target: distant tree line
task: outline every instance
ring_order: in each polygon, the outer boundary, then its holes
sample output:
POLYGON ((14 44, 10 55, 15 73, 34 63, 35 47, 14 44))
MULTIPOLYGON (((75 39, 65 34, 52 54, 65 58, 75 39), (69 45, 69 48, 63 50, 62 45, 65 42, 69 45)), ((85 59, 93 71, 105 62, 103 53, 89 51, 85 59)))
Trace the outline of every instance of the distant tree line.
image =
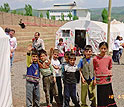
MULTIPOLYGON (((33 16, 32 11, 32 6, 29 4, 25 4, 25 9, 24 7, 25 12, 21 11, 14 10, 10 10, 10 7, 8 3, 4 3, 2 7, 2 5, 0 6, 0 10, 1 12, 5 12, 9 13, 7 12, 20 15, 31 16, 33 16)), ((78 20, 78 16, 72 16, 72 15, 69 11, 69 14, 66 16, 70 19, 68 20, 78 20)), ((48 19, 56 20, 56 17, 55 16, 51 16, 51 18, 48 10, 46 13, 47 20, 48 19)), ((59 20, 64 21, 65 19, 65 17, 63 13, 61 15, 61 19, 59 20)), ((43 14, 41 11, 40 16, 42 18, 43 18, 43 14)))
POLYGON ((18 11, 18 12, 15 10, 10 11, 10 7, 8 3, 4 3, 2 7, 2 4, 0 7, 0 11, 3 12, 8 12, 6 13, 10 12, 14 14, 16 14, 28 16, 32 16, 32 6, 28 4, 29 5, 25 5, 25 9, 24 7, 25 12, 21 11, 18 11))

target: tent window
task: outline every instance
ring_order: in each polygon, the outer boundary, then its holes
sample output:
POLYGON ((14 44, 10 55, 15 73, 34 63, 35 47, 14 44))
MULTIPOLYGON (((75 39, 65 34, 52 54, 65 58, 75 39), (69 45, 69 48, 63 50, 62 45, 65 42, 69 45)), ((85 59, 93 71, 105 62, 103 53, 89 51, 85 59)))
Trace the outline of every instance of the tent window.
POLYGON ((70 37, 70 30, 62 30, 62 36, 65 37, 70 37))

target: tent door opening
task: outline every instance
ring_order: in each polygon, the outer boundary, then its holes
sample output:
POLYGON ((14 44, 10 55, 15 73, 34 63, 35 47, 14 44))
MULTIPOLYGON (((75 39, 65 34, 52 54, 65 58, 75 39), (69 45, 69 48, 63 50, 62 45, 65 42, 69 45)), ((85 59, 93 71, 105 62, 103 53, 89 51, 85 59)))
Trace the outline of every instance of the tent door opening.
POLYGON ((83 49, 85 47, 86 43, 86 30, 75 30, 75 47, 77 44, 78 47, 83 49))

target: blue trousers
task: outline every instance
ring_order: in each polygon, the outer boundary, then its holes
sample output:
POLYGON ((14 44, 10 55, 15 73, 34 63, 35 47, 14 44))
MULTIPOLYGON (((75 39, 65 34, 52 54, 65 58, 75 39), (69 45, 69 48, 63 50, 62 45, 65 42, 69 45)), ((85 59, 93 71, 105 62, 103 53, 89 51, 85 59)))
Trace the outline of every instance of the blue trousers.
POLYGON ((72 101, 75 105, 75 107, 80 107, 79 102, 77 96, 76 88, 76 84, 70 84, 64 83, 64 105, 63 103, 64 107, 69 107, 70 98, 71 96, 72 101))
POLYGON ((39 83, 35 83, 27 81, 26 82, 26 107, 40 107, 40 102, 39 104, 40 100, 40 94, 39 87, 39 83))
POLYGON ((118 62, 119 65, 120 63, 120 59, 119 54, 119 50, 113 50, 113 54, 112 58, 114 62, 118 62))
POLYGON ((14 54, 15 54, 13 51, 12 56, 10 59, 10 64, 12 68, 14 58, 14 54))

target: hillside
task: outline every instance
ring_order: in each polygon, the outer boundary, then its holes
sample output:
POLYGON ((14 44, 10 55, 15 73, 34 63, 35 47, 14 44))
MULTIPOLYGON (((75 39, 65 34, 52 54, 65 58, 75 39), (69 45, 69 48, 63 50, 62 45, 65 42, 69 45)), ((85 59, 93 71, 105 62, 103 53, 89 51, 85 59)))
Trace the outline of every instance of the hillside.
MULTIPOLYGON (((124 6, 122 7, 113 7, 112 10, 112 20, 115 19, 120 20, 118 21, 123 21, 124 23, 124 6)), ((102 11, 104 8, 92 8, 94 9, 90 9, 91 15, 91 20, 101 21, 102 19, 101 15, 102 11)), ((108 9, 107 7, 106 9, 108 9)))
MULTIPOLYGON (((112 20, 115 19, 120 20, 118 21, 123 21, 124 23, 124 6, 120 7, 112 7, 112 20)), ((100 21, 102 20, 101 14, 103 9, 105 8, 92 8, 90 9, 89 9, 91 13, 91 20, 100 21)), ((33 12, 33 16, 38 16, 40 14, 38 10, 34 9, 33 8, 32 14, 33 12)), ((21 9, 16 9, 17 13, 19 12, 23 12, 24 13, 25 12, 24 8, 19 8, 21 9)), ((106 8, 107 10, 109 9, 107 8, 106 8)))

